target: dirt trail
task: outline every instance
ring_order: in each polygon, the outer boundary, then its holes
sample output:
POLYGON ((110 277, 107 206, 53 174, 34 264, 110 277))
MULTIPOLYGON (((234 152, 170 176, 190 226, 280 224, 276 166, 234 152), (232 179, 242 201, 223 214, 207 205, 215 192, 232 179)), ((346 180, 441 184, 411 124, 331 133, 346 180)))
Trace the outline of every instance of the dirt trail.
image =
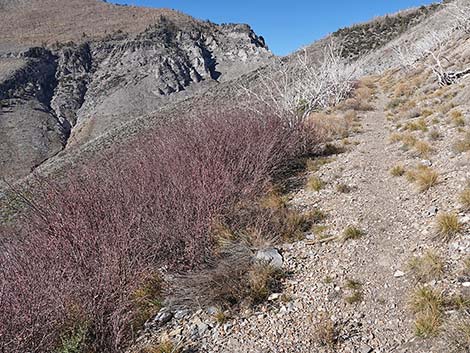
MULTIPOLYGON (((310 172, 305 178, 315 177, 324 181, 324 187, 316 192, 305 187, 290 194, 289 205, 301 212, 320 210, 326 214, 326 219, 315 225, 302 241, 284 245, 281 250, 287 275, 282 292, 271 295, 268 302, 252 310, 235 314, 235 318, 219 323, 202 311, 195 313, 184 326, 196 340, 200 352, 221 353, 442 353, 450 352, 447 342, 440 336, 434 339, 417 338, 415 334, 415 318, 410 309, 410 297, 418 283, 408 267, 410 260, 431 250, 438 255, 443 264, 444 273, 425 284, 449 297, 467 289, 470 277, 462 276, 462 265, 470 250, 470 218, 467 211, 460 208, 457 196, 467 184, 470 176, 470 154, 452 152, 452 143, 462 136, 461 130, 436 115, 425 120, 430 128, 439 130, 440 138, 431 141, 427 130, 414 132, 414 138, 432 143, 432 152, 425 161, 412 149, 390 141, 391 132, 403 132, 400 126, 415 120, 395 112, 393 119, 387 119, 389 98, 379 91, 372 111, 358 113, 361 130, 350 134, 347 140, 336 141, 336 145, 345 145, 345 151, 328 158, 329 162, 310 172), (408 170, 419 164, 431 165, 439 176, 439 182, 426 192, 420 192, 404 177, 391 176, 390 169, 399 164, 408 170), (436 218, 439 212, 456 212, 464 225, 464 231, 448 243, 436 240, 436 218), (343 241, 344 230, 353 227, 363 232, 360 237, 343 241), (326 238, 334 239, 323 243, 317 241, 326 238)), ((443 309, 442 327, 456 311, 443 309)), ((182 333, 177 327, 170 336, 182 333)))
POLYGON ((387 100, 382 96, 376 101, 376 110, 361 115, 363 132, 348 139, 354 146, 348 151, 334 157, 334 161, 322 167, 316 174, 326 182, 326 187, 319 192, 301 190, 292 198, 291 204, 307 211, 317 207, 328 214, 326 235, 340 235, 347 226, 354 225, 366 232, 362 238, 345 242, 336 241, 321 245, 307 245, 305 240, 285 247, 283 253, 290 276, 286 282, 285 297, 272 302, 272 308, 238 320, 208 338, 202 348, 212 352, 326 352, 331 350, 338 352, 418 352, 417 347, 413 347, 412 317, 407 309, 407 301, 413 282, 404 276, 404 266, 426 233, 427 221, 422 215, 422 208, 427 206, 417 204, 414 191, 403 179, 391 177, 389 169, 403 159, 397 147, 390 145, 384 109, 387 100), (325 324, 325 317, 331 318, 340 332, 339 344, 329 348, 318 344, 318 333, 325 324), (337 192, 337 184, 345 184, 352 188, 349 193, 337 192))

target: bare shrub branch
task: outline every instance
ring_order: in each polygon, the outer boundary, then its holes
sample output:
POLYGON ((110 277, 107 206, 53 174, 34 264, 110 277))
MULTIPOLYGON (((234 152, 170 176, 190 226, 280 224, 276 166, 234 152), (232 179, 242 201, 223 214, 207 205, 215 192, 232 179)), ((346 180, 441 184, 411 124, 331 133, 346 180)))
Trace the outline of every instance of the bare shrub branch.
POLYGON ((302 50, 291 60, 279 59, 277 63, 269 68, 259 72, 261 77, 257 86, 251 87, 242 86, 241 91, 248 97, 249 107, 268 106, 274 109, 279 116, 288 116, 291 122, 304 118, 314 111, 323 109, 337 104, 348 97, 353 88, 355 80, 361 76, 361 66, 359 62, 351 62, 341 56, 342 46, 332 39, 324 47, 320 61, 316 61, 309 54, 307 49, 302 50))

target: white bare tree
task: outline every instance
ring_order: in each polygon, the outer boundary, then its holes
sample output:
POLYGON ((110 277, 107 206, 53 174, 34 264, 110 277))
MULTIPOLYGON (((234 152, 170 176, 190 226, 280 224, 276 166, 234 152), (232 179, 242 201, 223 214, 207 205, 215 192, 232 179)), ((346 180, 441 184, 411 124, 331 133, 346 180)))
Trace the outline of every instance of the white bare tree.
POLYGON ((466 33, 470 33, 470 2, 467 0, 458 0, 449 3, 445 5, 446 7, 446 11, 454 21, 454 25, 456 28, 464 30, 466 33))
POLYGON ((252 87, 243 86, 241 91, 249 97, 248 102, 257 102, 251 108, 261 105, 268 106, 278 114, 293 120, 306 118, 313 111, 323 109, 336 104, 348 97, 355 81, 361 74, 361 66, 359 62, 352 63, 342 57, 342 46, 333 40, 325 45, 318 62, 304 49, 291 60, 280 59, 273 65, 261 72, 259 83, 252 87))
POLYGON ((446 63, 452 63, 445 55, 447 45, 455 32, 459 30, 470 31, 470 6, 468 0, 461 0, 449 3, 445 5, 445 11, 452 19, 441 29, 427 32, 423 37, 411 45, 403 46, 398 46, 394 48, 395 54, 399 60, 402 67, 408 70, 415 68, 421 63, 433 71, 440 85, 450 85, 456 82, 460 78, 470 73, 470 69, 466 69, 458 72, 448 72, 446 69, 446 63))

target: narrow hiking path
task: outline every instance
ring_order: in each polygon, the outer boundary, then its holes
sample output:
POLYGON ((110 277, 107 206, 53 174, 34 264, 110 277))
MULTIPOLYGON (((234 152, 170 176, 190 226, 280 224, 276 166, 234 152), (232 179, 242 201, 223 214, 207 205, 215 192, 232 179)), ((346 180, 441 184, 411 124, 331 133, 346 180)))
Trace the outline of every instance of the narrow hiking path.
POLYGON ((412 158, 408 163, 420 162, 389 140, 393 123, 387 120, 385 108, 389 100, 384 93, 378 93, 374 111, 359 113, 363 131, 349 137, 346 151, 334 156, 314 174, 326 184, 319 192, 300 189, 291 199, 291 206, 307 212, 318 208, 327 214, 326 220, 309 234, 306 240, 284 246, 283 254, 288 275, 283 294, 271 296, 270 304, 255 313, 250 313, 221 327, 202 339, 201 350, 209 352, 260 352, 286 353, 303 352, 356 352, 360 353, 379 352, 388 353, 393 352, 428 353, 433 351, 426 342, 415 337, 413 329, 414 319, 409 307, 409 297, 417 283, 407 272, 407 264, 414 255, 422 252, 433 239, 434 218, 427 212, 435 203, 435 193, 419 193, 415 187, 403 178, 394 177, 389 173, 392 167, 412 158), (361 237, 342 242, 337 240, 308 246, 310 238, 341 236, 346 228, 352 226, 364 232, 361 237))
MULTIPOLYGON (((287 275, 283 282, 282 293, 273 293, 266 303, 245 312, 236 312, 233 318, 214 319, 214 314, 201 310, 174 323, 166 332, 171 338, 188 337, 197 344, 198 352, 217 353, 414 353, 450 353, 448 344, 439 338, 426 340, 416 337, 414 326, 416 319, 410 308, 410 298, 419 284, 443 293, 449 298, 470 288, 470 273, 462 275, 462 265, 470 252, 469 213, 458 206, 457 197, 470 179, 470 155, 466 153, 451 153, 451 144, 463 133, 442 119, 428 117, 427 124, 439 130, 441 137, 435 141, 430 139, 427 131, 414 131, 416 140, 433 142, 433 151, 424 159, 412 148, 391 142, 392 133, 410 133, 398 127, 416 120, 405 115, 388 110, 393 95, 387 94, 379 88, 371 111, 358 112, 359 130, 352 129, 347 139, 335 141, 335 146, 344 146, 344 151, 316 161, 304 181, 306 186, 289 194, 289 205, 305 214, 318 210, 326 215, 325 219, 319 220, 305 236, 304 240, 282 246, 283 268, 287 275), (430 165, 439 175, 439 182, 426 192, 421 192, 403 176, 393 176, 390 171, 395 165, 403 165, 404 170, 412 170, 419 164, 430 165), (443 267, 442 273, 420 284, 409 267, 410 259, 422 256, 429 251, 436 252, 443 267), (436 240, 436 218, 439 212, 457 212, 464 226, 461 234, 448 243, 436 240), (324 186, 316 191, 308 189, 309 178, 321 180, 324 186), (344 240, 344 231, 349 228, 353 239, 344 240)), ((460 310, 442 308, 439 325, 444 326, 446 320, 460 310)))
POLYGON ((389 143, 387 124, 384 109, 387 100, 382 94, 376 102, 376 110, 361 114, 363 132, 349 138, 350 145, 356 145, 348 151, 335 156, 315 174, 325 182, 325 187, 318 192, 303 189, 296 193, 291 203, 306 212, 318 208, 328 215, 323 227, 318 227, 325 237, 339 235, 349 226, 354 226, 363 231, 364 235, 358 239, 345 241, 333 241, 320 245, 308 245, 308 240, 284 246, 284 255, 290 275, 286 283, 285 293, 281 298, 272 297, 273 301, 284 301, 277 312, 269 311, 239 320, 232 326, 228 327, 231 333, 224 338, 217 337, 217 347, 207 341, 208 352, 328 352, 328 325, 332 319, 340 333, 338 345, 332 351, 351 352, 406 352, 402 346, 413 339, 411 318, 406 303, 412 283, 403 278, 403 266, 410 257, 418 244, 424 224, 415 221, 416 207, 410 194, 410 185, 390 175, 389 171, 400 159, 399 151, 389 143), (326 336, 320 339, 325 341, 326 347, 316 347, 319 333, 324 328, 326 336))

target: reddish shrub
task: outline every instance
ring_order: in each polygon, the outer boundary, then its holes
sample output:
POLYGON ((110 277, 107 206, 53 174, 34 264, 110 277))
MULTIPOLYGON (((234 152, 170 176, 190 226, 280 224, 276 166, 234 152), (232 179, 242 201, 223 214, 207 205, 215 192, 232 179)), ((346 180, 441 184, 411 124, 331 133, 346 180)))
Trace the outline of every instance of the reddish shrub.
POLYGON ((164 267, 171 271, 194 268, 205 263, 213 253, 213 241, 209 231, 212 221, 218 216, 224 216, 236 203, 259 195, 273 179, 286 172, 290 162, 304 152, 308 142, 300 126, 287 126, 279 117, 255 116, 238 112, 181 119, 160 127, 91 163, 87 167, 71 171, 63 181, 39 180, 30 208, 22 223, 22 231, 9 238, 0 250, 0 352, 47 352, 56 349, 62 338, 78 329, 84 330, 88 350, 99 352, 118 352, 129 342, 142 322, 142 313, 134 298, 136 291, 144 286, 149 275, 164 267))

